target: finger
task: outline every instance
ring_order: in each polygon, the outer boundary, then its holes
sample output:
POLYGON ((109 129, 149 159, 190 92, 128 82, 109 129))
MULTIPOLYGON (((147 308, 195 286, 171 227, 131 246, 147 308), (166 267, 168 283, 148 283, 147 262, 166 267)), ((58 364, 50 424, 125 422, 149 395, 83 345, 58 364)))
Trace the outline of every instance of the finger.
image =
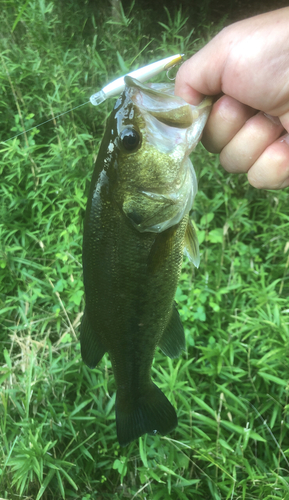
POLYGON ((247 172, 269 146, 281 135, 284 130, 281 124, 276 123, 261 112, 248 119, 243 126, 226 146, 222 149, 220 156, 220 162, 227 171, 236 173, 247 172))
POLYGON ((204 97, 203 95, 192 88, 188 83, 184 82, 183 82, 180 88, 175 87, 175 95, 177 95, 181 97, 188 103, 192 105, 197 105, 201 102, 204 97))
POLYGON ((175 94, 181 97, 189 103, 195 105, 199 104, 204 95, 218 95, 222 90, 222 73, 228 50, 227 45, 222 43, 217 35, 214 40, 210 42, 198 52, 182 64, 177 73, 175 83, 175 94))
POLYGON ((245 105, 236 100, 231 97, 224 95, 214 104, 207 123, 203 133, 202 142, 207 150, 213 153, 218 153, 229 143, 250 117, 256 113, 256 110, 245 105))
POLYGON ((249 170, 248 173, 248 179, 251 185, 259 189, 281 189, 289 186, 289 135, 287 134, 268 146, 263 153, 249 170))
MULTIPOLYGON (((280 116, 280 121, 287 132, 289 132, 289 111, 286 112, 280 116)), ((289 109, 289 105, 288 103, 288 107, 289 109)))
POLYGON ((183 98, 187 103, 194 105, 198 105, 202 100, 204 96, 196 90, 192 88, 192 86, 188 83, 183 75, 186 71, 185 62, 180 68, 176 76, 174 93, 179 96, 183 98))

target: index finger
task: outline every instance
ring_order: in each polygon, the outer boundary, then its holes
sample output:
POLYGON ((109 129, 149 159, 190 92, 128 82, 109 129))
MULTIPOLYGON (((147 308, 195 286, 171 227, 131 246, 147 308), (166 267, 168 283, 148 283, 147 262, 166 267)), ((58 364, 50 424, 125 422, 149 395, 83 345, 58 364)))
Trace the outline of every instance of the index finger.
MULTIPOLYGON (((180 67, 176 76, 175 87, 175 94, 181 97, 187 102, 194 105, 198 105, 205 95, 219 95, 222 91, 222 74, 226 52, 219 50, 219 56, 216 58, 216 52, 213 44, 210 41, 208 44, 186 61, 180 67)), ((218 44, 218 37, 214 38, 215 44, 220 45, 220 41, 218 44)))

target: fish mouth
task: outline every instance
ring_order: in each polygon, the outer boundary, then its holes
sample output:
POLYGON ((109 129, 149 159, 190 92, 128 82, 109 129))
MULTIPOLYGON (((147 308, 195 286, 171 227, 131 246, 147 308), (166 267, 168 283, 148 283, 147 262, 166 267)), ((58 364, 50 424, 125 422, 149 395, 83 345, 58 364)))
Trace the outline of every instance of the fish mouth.
POLYGON ((152 84, 153 87, 148 86, 129 76, 125 76, 125 80, 126 86, 131 89, 131 99, 141 111, 148 113, 153 116, 166 125, 179 128, 188 128, 193 122, 193 115, 191 106, 178 96, 174 96, 174 84, 152 84))
POLYGON ((178 96, 174 95, 174 84, 170 83, 154 84, 150 84, 146 85, 128 75, 124 78, 126 86, 130 91, 132 100, 142 113, 148 113, 162 123, 168 126, 183 129, 191 127, 194 122, 199 121, 202 116, 207 119, 212 103, 212 98, 208 97, 203 100, 200 105, 196 106, 191 105, 178 96))
POLYGON ((147 141, 158 150, 163 153, 171 153, 177 150, 182 150, 183 156, 188 156, 196 146, 200 138, 211 108, 212 102, 212 98, 205 98, 198 106, 194 106, 187 103, 179 96, 174 95, 174 84, 170 83, 144 84, 135 79, 130 76, 124 78, 126 86, 125 92, 133 104, 138 110, 144 119, 145 125, 145 133, 147 141))

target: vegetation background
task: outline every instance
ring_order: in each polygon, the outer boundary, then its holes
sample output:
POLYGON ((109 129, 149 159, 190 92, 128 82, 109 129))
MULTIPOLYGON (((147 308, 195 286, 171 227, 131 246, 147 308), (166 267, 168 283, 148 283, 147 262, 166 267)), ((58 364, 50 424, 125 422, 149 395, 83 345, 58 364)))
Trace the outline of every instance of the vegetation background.
POLYGON ((1 112, 0 201, 0 396, 0 498, 9 500, 112 499, 289 499, 289 360, 289 191, 258 191, 247 184, 246 176, 230 176, 221 169, 217 156, 209 154, 200 144, 192 158, 199 181, 199 191, 192 213, 197 226, 201 249, 201 265, 193 277, 186 259, 176 297, 186 333, 187 347, 181 358, 172 361, 157 350, 152 376, 177 409, 180 424, 169 436, 145 436, 123 449, 117 444, 114 416, 115 386, 109 359, 106 355, 96 370, 89 370, 81 361, 78 338, 79 326, 84 304, 81 261, 82 227, 90 178, 107 116, 114 102, 107 102, 96 108, 87 103, 89 96, 111 80, 137 67, 178 52, 190 55, 208 41, 223 25, 238 17, 246 17, 260 11, 261 3, 225 2, 217 4, 209 1, 158 4, 140 1, 133 4, 81 0, 0 0, 0 108, 1 112), (52 118, 53 120, 13 139, 9 138, 52 118), (60 118, 55 116, 77 106, 81 106, 60 118))

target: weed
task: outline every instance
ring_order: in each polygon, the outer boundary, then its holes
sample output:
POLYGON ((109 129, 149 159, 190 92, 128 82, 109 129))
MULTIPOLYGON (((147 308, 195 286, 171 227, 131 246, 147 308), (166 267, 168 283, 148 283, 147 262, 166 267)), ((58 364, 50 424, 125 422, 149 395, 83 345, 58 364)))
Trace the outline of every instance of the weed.
POLYGON ((176 298, 185 329, 187 350, 180 359, 170 360, 157 350, 153 367, 153 378, 177 408, 179 425, 169 436, 144 436, 122 450, 117 443, 114 412, 115 386, 109 357, 105 355, 98 367, 91 371, 81 361, 78 332, 84 306, 81 261, 82 225, 92 167, 112 103, 106 103, 96 109, 88 105, 55 119, 57 115, 83 103, 102 86, 129 69, 181 51, 191 52, 205 41, 200 39, 206 28, 191 24, 186 12, 165 10, 162 19, 151 19, 149 10, 139 10, 137 3, 114 12, 100 4, 92 8, 91 2, 19 1, 1 3, 1 77, 0 81, 1 141, 52 118, 50 122, 1 145, 0 170, 0 354, 1 358, 0 453, 0 497, 7 499, 90 499, 103 498, 242 499, 289 498, 288 476, 289 293, 289 238, 288 189, 281 192, 258 191, 249 186, 245 177, 229 175, 222 170, 216 157, 199 146, 193 157, 199 183, 199 191, 191 215, 198 230, 201 252, 201 266, 192 276, 189 264, 185 259, 176 298))

